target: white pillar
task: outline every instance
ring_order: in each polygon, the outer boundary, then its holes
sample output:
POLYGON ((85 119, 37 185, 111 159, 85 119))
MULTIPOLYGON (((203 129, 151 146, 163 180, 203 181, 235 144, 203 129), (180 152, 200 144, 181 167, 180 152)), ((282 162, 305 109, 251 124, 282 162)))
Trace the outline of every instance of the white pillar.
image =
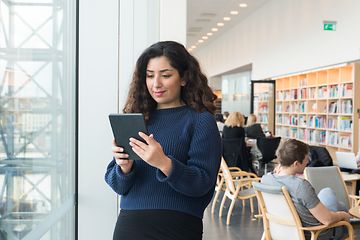
POLYGON ((122 110, 128 92, 128 88, 137 58, 148 46, 159 41, 170 40, 177 41, 185 45, 186 43, 186 0, 134 0, 130 1, 120 1, 120 33, 119 37, 120 41, 119 54, 120 58, 119 67, 120 70, 119 74, 120 78, 119 91, 119 109, 122 110))
POLYGON ((172 40, 181 43, 186 46, 186 33, 187 25, 186 27, 187 9, 187 0, 160 0, 160 41, 168 40, 172 40))
POLYGON ((118 64, 118 1, 87 0, 79 2, 79 122, 78 177, 78 190, 79 195, 78 208, 78 240, 112 239, 113 232, 117 217, 116 195, 107 185, 104 180, 104 175, 107 165, 112 158, 111 149, 112 134, 108 119, 108 114, 117 111, 118 64))

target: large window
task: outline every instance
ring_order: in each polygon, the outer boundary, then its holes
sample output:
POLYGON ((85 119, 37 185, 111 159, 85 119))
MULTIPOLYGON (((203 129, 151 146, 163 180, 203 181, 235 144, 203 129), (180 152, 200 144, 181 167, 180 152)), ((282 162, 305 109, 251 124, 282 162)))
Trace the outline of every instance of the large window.
POLYGON ((250 101, 251 79, 251 71, 243 72, 232 74, 222 75, 222 88, 221 86, 222 93, 222 111, 227 111, 231 112, 236 111, 243 113, 241 114, 250 115, 250 101))
POLYGON ((69 240, 74 239, 75 218, 74 197, 75 192, 76 100, 76 0, 0 0, 0 239, 34 239, 69 240))

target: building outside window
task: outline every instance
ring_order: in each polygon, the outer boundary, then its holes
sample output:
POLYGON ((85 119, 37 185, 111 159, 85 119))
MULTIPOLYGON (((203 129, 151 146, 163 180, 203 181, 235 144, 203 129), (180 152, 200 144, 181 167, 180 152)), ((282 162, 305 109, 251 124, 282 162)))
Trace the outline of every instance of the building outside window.
POLYGON ((75 239, 75 206, 74 208, 76 169, 76 50, 76 7, 77 1, 67 0, 0 0, 0 239, 15 239, 68 240, 75 239))

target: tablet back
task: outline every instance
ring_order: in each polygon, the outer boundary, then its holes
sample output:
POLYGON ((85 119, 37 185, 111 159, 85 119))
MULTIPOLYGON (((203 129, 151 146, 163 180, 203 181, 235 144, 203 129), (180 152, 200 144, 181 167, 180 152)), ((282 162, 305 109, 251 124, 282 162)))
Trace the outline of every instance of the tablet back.
POLYGON ((143 132, 146 134, 148 134, 145 123, 143 114, 139 113, 127 113, 125 114, 110 114, 109 117, 110 122, 115 140, 117 145, 123 147, 125 151, 125 153, 129 154, 129 159, 134 160, 139 160, 141 159, 136 153, 132 151, 132 147, 129 144, 129 138, 132 137, 137 139, 143 142, 145 142, 138 134, 138 132, 143 132))

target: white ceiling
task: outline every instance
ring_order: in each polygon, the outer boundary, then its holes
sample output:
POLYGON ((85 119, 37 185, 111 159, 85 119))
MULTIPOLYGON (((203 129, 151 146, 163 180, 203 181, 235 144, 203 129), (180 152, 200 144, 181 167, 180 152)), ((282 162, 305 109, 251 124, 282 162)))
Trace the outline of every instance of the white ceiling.
POLYGON ((236 24, 243 20, 263 5, 270 0, 187 0, 187 46, 188 50, 192 46, 196 46, 196 50, 200 48, 216 38, 219 35, 228 30, 236 24), (207 36, 210 31, 213 35, 208 37, 202 44, 198 42, 203 36, 207 36), (242 9, 239 5, 241 3, 246 3, 247 7, 242 9), (238 15, 231 15, 229 11, 238 11, 238 15), (230 17, 231 21, 224 21, 223 17, 230 17), (220 22, 225 23, 221 28, 216 24, 220 22), (218 28, 217 32, 212 31, 211 28, 218 28))

